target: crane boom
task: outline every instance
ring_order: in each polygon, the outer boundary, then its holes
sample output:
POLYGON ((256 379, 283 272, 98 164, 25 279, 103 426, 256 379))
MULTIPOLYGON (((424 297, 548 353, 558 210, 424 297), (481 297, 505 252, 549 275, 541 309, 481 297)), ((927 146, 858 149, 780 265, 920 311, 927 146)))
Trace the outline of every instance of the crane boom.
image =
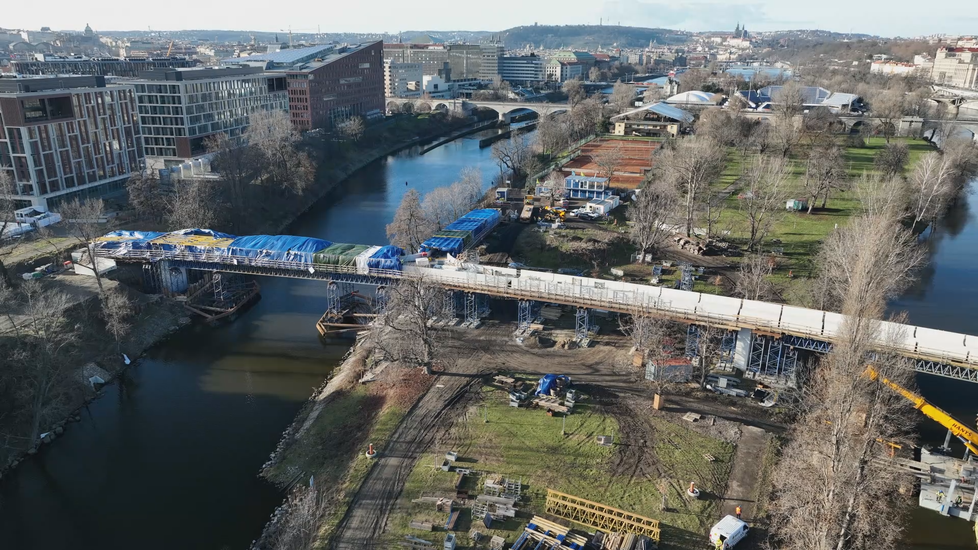
POLYGON ((871 366, 867 366, 866 373, 872 380, 878 380, 914 404, 915 408, 921 411, 924 415, 945 427, 956 437, 962 441, 967 449, 973 454, 978 456, 978 432, 957 421, 947 412, 931 404, 921 396, 886 378, 880 377, 878 372, 871 366))

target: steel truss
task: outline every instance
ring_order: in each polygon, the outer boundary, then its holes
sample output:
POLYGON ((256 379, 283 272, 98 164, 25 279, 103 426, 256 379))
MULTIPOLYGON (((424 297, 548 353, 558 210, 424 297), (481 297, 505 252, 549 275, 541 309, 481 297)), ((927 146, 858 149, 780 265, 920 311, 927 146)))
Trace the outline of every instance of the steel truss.
POLYGON ((457 292, 449 290, 444 293, 442 314, 449 319, 455 319, 457 316, 457 292))
POLYGON ((781 338, 784 344, 795 348, 803 349, 820 353, 827 353, 831 352, 833 347, 831 343, 805 337, 785 334, 781 338))
POLYGON ((685 352, 685 357, 690 358, 698 357, 700 335, 698 327, 695 325, 691 324, 688 325, 685 352))
POLYGON ((390 298, 387 287, 384 285, 380 285, 375 289, 374 300, 374 308, 376 313, 382 313, 386 312, 390 298))
POLYGON ((782 358, 783 344, 780 339, 769 339, 765 356, 764 374, 767 376, 778 376, 782 358))

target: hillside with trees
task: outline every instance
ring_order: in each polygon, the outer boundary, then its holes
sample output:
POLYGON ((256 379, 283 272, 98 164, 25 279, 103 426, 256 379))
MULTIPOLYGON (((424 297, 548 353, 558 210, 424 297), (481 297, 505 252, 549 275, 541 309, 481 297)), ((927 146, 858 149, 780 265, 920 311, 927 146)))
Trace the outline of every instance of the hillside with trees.
POLYGON ((599 46, 607 47, 616 44, 620 47, 643 47, 654 41, 660 44, 676 44, 685 42, 687 37, 684 33, 672 30, 610 25, 597 26, 593 25, 572 25, 564 26, 535 25, 511 28, 500 33, 503 42, 509 48, 518 48, 529 44, 546 49, 558 48, 595 49, 599 46))

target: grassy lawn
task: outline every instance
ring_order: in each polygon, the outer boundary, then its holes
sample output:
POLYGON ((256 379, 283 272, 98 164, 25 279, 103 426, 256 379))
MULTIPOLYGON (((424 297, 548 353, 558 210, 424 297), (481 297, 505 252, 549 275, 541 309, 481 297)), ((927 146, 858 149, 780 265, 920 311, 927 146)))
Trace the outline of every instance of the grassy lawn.
MULTIPOLYGON (((467 410, 459 411, 451 434, 415 465, 396 507, 387 533, 392 544, 410 535, 437 542, 443 539, 447 512, 436 511, 434 505, 410 502, 422 496, 454 497, 456 474, 438 469, 445 451, 459 452, 459 466, 486 474, 498 474, 522 481, 523 493, 517 517, 487 532, 491 535, 500 535, 512 544, 532 515, 543 512, 547 487, 661 520, 663 547, 686 547, 691 538, 705 543, 705 535, 716 514, 717 499, 689 501, 682 495, 689 482, 695 480, 700 488, 710 494, 723 493, 733 454, 733 446, 704 436, 659 417, 653 417, 655 435, 651 441, 630 441, 616 420, 585 399, 566 420, 566 436, 561 434, 561 418, 548 416, 541 410, 509 407, 506 391, 484 386, 482 403, 470 405, 467 410), (619 462, 628 445, 647 445, 641 460, 644 465, 655 464, 662 477, 643 475, 621 468, 619 462), (431 522, 440 533, 427 533, 409 528, 411 520, 431 522), (595 436, 615 434, 617 448, 596 445, 595 436), (661 510, 663 492, 666 496, 667 512, 661 510), (711 463, 702 456, 708 453, 717 459, 711 463)), ((471 518, 471 509, 463 509, 457 528, 460 546, 470 545, 469 530, 476 528, 485 535, 487 531, 480 520, 471 518)), ((481 495, 485 475, 467 475, 462 488, 481 495)))

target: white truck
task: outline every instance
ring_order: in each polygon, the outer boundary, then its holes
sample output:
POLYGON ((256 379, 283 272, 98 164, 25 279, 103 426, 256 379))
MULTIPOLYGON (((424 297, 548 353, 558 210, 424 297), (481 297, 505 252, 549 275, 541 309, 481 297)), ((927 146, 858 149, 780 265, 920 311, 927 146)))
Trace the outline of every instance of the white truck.
POLYGON ((711 528, 709 538, 713 548, 720 550, 727 550, 731 549, 739 542, 747 536, 749 529, 747 523, 732 515, 727 515, 711 528))

